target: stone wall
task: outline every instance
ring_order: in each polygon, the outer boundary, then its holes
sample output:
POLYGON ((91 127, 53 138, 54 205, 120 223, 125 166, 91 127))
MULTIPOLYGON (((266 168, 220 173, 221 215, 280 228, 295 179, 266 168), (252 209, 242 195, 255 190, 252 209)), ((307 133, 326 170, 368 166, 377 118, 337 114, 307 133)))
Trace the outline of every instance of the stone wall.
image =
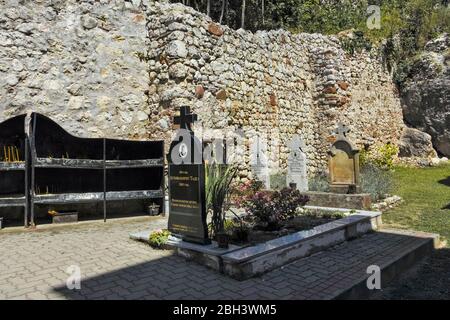
MULTIPOLYGON (((402 112, 398 96, 389 74, 384 68, 378 51, 364 52, 351 56, 343 50, 337 37, 314 34, 292 34, 283 30, 252 33, 242 30, 235 30, 215 24, 210 18, 188 7, 158 3, 150 6, 148 13, 150 84, 149 106, 151 111, 150 121, 161 129, 162 137, 166 138, 171 132, 170 120, 177 105, 189 104, 199 114, 203 128, 224 129, 242 129, 248 138, 258 133, 266 137, 271 157, 272 172, 285 168, 288 151, 286 146, 293 134, 300 134, 306 142, 310 173, 326 166, 331 131, 340 120, 351 128, 350 139, 360 146, 388 142, 397 143, 403 127, 402 112)), ((242 165, 243 175, 247 174, 249 156, 242 165)))
POLYGON ((32 111, 40 112, 56 120, 72 133, 88 137, 108 136, 115 137, 148 137, 148 132, 145 126, 148 121, 147 91, 148 87, 148 72, 147 64, 138 58, 145 54, 147 45, 144 9, 124 1, 26 0, 22 1, 8 0, 0 0, 0 121, 14 115, 32 111))
MULTIPOLYGON (((291 34, 283 30, 252 33, 215 24, 206 16, 180 4, 170 4, 151 1, 102 0, 30 1, 0 0, 0 121, 14 115, 30 111, 37 111, 53 118, 72 134, 92 137, 103 136, 121 138, 163 138, 168 141, 173 133, 171 119, 179 105, 189 104, 201 119, 195 130, 210 128, 229 132, 241 128, 248 138, 258 134, 266 137, 269 146, 272 172, 285 168, 288 149, 285 145, 294 133, 300 134, 305 140, 311 173, 325 167, 331 131, 340 120, 351 128, 350 138, 360 146, 388 142, 397 143, 403 127, 402 112, 397 92, 376 51, 349 55, 341 48, 338 38, 316 34, 291 34)), ((242 177, 249 174, 249 158, 246 154, 241 164, 242 177)))

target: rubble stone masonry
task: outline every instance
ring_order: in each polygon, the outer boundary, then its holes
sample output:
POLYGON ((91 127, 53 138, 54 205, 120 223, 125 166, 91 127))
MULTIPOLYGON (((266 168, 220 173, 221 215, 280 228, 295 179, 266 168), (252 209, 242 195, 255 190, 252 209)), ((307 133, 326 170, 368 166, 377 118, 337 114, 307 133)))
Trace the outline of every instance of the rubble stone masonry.
MULTIPOLYGON (((165 138, 168 142, 173 132, 172 119, 178 106, 187 105, 200 117, 195 130, 214 129, 218 132, 242 130, 247 139, 259 134, 267 139, 271 172, 285 169, 288 152, 287 143, 295 133, 305 139, 310 174, 325 167, 331 132, 338 122, 344 122, 351 130, 348 137, 359 146, 390 142, 397 144, 404 126, 398 93, 377 49, 349 55, 342 47, 338 37, 315 34, 293 34, 283 30, 250 32, 216 24, 207 16, 183 5, 151 1, 73 1, 26 1, 0 0, 0 120, 32 110, 52 117, 71 133, 87 137, 104 136, 118 138, 165 138)), ((240 176, 250 176, 249 156, 243 155, 240 176)))

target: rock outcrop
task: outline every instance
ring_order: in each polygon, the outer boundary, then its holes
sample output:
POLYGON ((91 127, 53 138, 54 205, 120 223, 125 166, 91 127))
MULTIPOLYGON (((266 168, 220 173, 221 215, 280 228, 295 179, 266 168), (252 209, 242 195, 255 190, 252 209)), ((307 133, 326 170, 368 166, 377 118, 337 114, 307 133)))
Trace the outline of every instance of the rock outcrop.
POLYGON ((430 135, 417 129, 411 128, 405 128, 402 134, 399 144, 399 157, 436 157, 436 152, 433 148, 432 139, 430 135))
POLYGON ((441 155, 450 156, 450 71, 449 67, 450 59, 450 40, 448 34, 445 34, 430 42, 425 46, 425 50, 414 62, 411 68, 407 79, 402 87, 401 93, 404 117, 405 121, 410 125, 431 135, 434 147, 441 155))

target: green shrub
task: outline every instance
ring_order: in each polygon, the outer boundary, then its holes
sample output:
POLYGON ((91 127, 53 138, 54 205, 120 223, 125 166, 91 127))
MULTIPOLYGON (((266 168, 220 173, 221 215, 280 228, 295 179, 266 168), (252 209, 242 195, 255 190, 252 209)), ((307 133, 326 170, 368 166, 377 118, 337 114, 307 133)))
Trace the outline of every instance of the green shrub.
POLYGON ((314 209, 316 210, 306 210, 301 213, 302 216, 314 218, 336 219, 340 219, 346 217, 346 216, 345 212, 339 211, 320 210, 314 209))
POLYGON ((356 52, 359 52, 365 50, 370 51, 372 48, 372 43, 366 38, 362 32, 360 32, 356 31, 353 37, 349 38, 350 37, 344 37, 340 38, 340 42, 343 49, 348 53, 352 55, 356 52))
MULTIPOLYGON (((244 28, 253 31, 267 29, 287 29, 293 32, 336 34, 344 30, 355 29, 361 31, 372 43, 378 43, 399 33, 404 40, 401 49, 408 55, 437 34, 449 31, 449 11, 443 0, 388 0, 366 1, 343 0, 335 1, 311 0, 265 0, 261 1, 246 1, 246 7, 244 28), (381 6, 381 19, 380 29, 367 29, 367 7, 371 4, 381 6)), ((221 5, 214 5, 214 0, 209 13, 212 19, 226 24, 232 28, 237 29, 241 27, 242 1, 228 1, 223 13, 221 5)), ((171 2, 184 2, 202 12, 207 12, 207 1, 191 1, 171 0, 171 2)))
POLYGON ((224 227, 225 215, 224 204, 226 199, 229 195, 231 188, 231 184, 237 172, 237 168, 233 166, 221 164, 206 165, 205 183, 206 185, 206 202, 208 210, 212 211, 212 216, 211 220, 213 236, 222 231, 224 227))
POLYGON ((244 203, 252 196, 257 192, 263 189, 264 186, 262 181, 261 181, 257 179, 251 179, 244 183, 240 183, 234 186, 232 192, 231 190, 231 194, 232 202, 239 208, 243 207, 244 203))
POLYGON ((360 166, 362 167, 366 165, 370 165, 379 167, 383 169, 392 169, 394 164, 394 160, 395 160, 399 151, 398 147, 390 143, 389 143, 369 149, 365 148, 360 151, 360 166))
POLYGON ((389 168, 387 169, 392 169, 394 164, 394 161, 397 156, 399 152, 399 148, 395 145, 388 143, 379 148, 378 151, 379 151, 380 157, 376 159, 376 164, 377 164, 382 167, 389 168))
POLYGON ((370 158, 369 151, 367 148, 364 148, 360 150, 359 157, 359 161, 360 167, 362 167, 366 165, 370 162, 370 158))
POLYGON ((297 189, 285 188, 280 191, 258 191, 247 199, 246 200, 243 205, 246 211, 250 216, 255 218, 257 222, 267 230, 275 230, 280 226, 281 222, 296 215, 298 207, 303 206, 309 201, 309 197, 301 194, 297 189))
POLYGON ((285 174, 281 172, 277 172, 279 173, 272 174, 270 177, 270 185, 271 189, 276 190, 280 190, 286 187, 286 174, 285 174))
POLYGON ((237 216, 233 219, 226 219, 224 222, 224 232, 231 236, 231 239, 238 242, 244 242, 248 240, 249 229, 250 230, 251 229, 249 225, 241 218, 237 216))
POLYGON ((366 23, 366 19, 361 20, 358 28, 364 32, 365 37, 373 43, 379 43, 383 40, 391 37, 401 31, 405 26, 405 19, 404 14, 398 6, 394 3, 388 2, 390 3, 383 3, 380 8, 381 14, 380 29, 368 29, 366 23))
POLYGON ((168 237, 170 236, 170 232, 167 230, 158 230, 153 232, 152 232, 149 237, 148 243, 153 247, 158 249, 162 247, 163 245, 167 243, 168 237))
POLYGON ((310 191, 327 192, 329 191, 329 183, 327 174, 323 172, 317 174, 309 180, 308 184, 309 188, 310 191))
POLYGON ((225 231, 227 233, 231 233, 234 228, 236 227, 236 223, 231 219, 225 219, 224 222, 223 231, 225 231))
POLYGON ((346 217, 345 213, 341 211, 333 211, 331 212, 324 212, 322 215, 323 218, 334 219, 341 219, 346 217))
POLYGON ((372 164, 367 164, 361 168, 360 180, 362 192, 367 193, 371 195, 373 201, 376 201, 385 197, 385 195, 390 193, 392 189, 393 185, 392 172, 389 170, 384 170, 377 166, 372 164))

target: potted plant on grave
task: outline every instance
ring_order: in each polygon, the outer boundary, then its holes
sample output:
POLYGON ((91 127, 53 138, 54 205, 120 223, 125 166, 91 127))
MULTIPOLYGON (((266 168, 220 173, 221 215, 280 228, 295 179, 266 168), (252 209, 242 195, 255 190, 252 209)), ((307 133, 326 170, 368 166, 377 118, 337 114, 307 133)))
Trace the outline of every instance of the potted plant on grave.
POLYGON ((170 249, 170 246, 167 245, 168 238, 169 240, 170 233, 168 230, 164 229, 160 229, 160 230, 153 231, 150 235, 148 241, 149 245, 156 249, 170 249))
POLYGON ((232 232, 232 238, 237 241, 243 243, 247 242, 249 237, 249 228, 247 224, 245 222, 243 218, 236 214, 233 210, 229 209, 229 211, 236 217, 233 219, 232 232))
POLYGON ((247 216, 253 223, 253 229, 257 230, 272 231, 276 231, 282 226, 283 222, 295 216, 298 207, 303 207, 309 201, 309 197, 300 193, 297 189, 289 188, 284 188, 278 191, 268 190, 263 190, 260 182, 251 180, 238 189, 241 195, 241 198, 237 205, 245 210, 247 216))
POLYGON ((225 211, 224 205, 231 189, 231 184, 237 172, 237 168, 234 166, 214 163, 206 166, 206 200, 208 211, 212 212, 211 221, 211 227, 212 237, 215 238, 220 248, 227 248, 229 241, 229 235, 224 231, 225 211))

